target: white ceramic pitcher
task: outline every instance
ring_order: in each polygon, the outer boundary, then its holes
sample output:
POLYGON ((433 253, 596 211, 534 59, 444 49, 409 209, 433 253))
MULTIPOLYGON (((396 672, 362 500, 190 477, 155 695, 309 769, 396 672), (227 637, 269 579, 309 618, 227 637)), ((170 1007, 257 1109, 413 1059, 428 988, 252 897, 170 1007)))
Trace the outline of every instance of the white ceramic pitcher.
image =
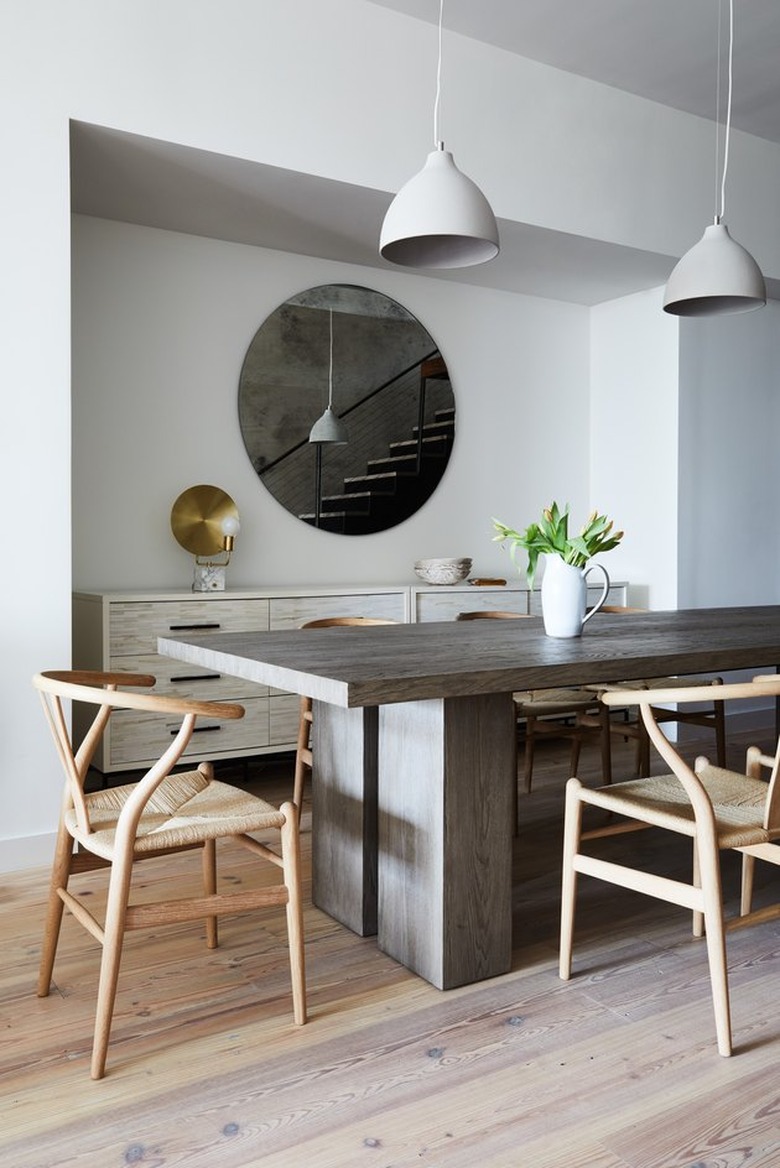
POLYGON ((585 623, 602 607, 607 597, 610 586, 609 576, 601 564, 594 564, 585 569, 568 564, 558 555, 549 554, 545 556, 545 569, 541 587, 542 610, 546 634, 553 637, 568 638, 580 636, 585 623), (596 568, 603 573, 604 579, 602 592, 597 602, 590 611, 586 613, 587 577, 596 568))

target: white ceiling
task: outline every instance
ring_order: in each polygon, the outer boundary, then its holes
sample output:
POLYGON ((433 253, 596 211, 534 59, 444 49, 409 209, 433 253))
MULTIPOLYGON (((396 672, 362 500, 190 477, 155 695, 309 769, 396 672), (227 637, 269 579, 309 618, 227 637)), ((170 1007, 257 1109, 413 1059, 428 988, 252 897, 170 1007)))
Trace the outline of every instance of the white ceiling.
MULTIPOLYGON (((377 255, 377 239, 390 195, 78 122, 71 129, 71 205, 76 212, 374 267, 385 264, 377 255)), ((714 117, 719 5, 724 34, 728 0, 445 0, 445 28, 705 117, 714 117)), ((446 279, 590 305, 664 282, 675 259, 520 224, 501 221, 501 254, 489 264, 438 275, 446 279)), ((780 0, 737 0, 734 64, 736 93, 733 122, 741 129, 780 143, 780 0)), ((370 2, 437 23, 439 0, 370 0, 370 2)))
MULTIPOLYGON (((728 26, 728 0, 444 0, 444 27, 450 30, 561 69, 706 118, 716 117, 719 32, 722 64, 725 68, 728 26)), ((733 126, 780 144, 780 0, 735 0, 733 126)), ((374 4, 438 24, 439 0, 369 0, 374 4)))

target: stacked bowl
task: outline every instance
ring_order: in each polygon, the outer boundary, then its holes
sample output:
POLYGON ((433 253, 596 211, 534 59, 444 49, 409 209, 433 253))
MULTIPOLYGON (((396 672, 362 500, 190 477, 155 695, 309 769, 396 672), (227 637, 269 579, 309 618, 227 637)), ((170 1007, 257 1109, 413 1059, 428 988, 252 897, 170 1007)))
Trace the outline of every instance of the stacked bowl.
POLYGON ((451 585, 459 583, 467 577, 472 567, 472 558, 435 558, 415 561, 414 570, 418 577, 428 584, 443 585, 451 585))

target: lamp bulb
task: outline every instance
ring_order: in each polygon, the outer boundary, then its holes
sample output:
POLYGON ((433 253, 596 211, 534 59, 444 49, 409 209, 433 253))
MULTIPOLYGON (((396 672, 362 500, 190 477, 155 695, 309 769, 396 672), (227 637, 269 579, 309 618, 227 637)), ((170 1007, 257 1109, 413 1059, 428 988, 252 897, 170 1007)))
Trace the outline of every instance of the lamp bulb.
POLYGON ((238 533, 240 529, 240 523, 237 515, 227 515, 221 522, 221 531, 224 536, 229 537, 235 537, 238 533))

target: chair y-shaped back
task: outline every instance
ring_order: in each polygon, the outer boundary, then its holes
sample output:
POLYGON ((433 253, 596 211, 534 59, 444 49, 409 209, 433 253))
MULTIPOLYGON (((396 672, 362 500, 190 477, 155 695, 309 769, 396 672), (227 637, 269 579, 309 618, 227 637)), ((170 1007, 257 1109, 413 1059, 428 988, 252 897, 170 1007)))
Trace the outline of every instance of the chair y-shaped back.
MULTIPOLYGON (((300 819, 306 775, 311 773, 313 762, 312 748, 311 744, 313 719, 312 706, 312 698, 303 695, 300 700, 300 712, 294 774, 293 801, 300 819)), ((375 618, 364 616, 338 616, 314 619, 300 626, 301 629, 314 629, 344 626, 359 627, 393 625, 399 623, 391 619, 375 618)))
MULTIPOLYGON (((725 940, 726 930, 779 917, 780 904, 751 913, 752 869, 756 859, 780 865, 780 743, 773 758, 754 747, 749 748, 744 774, 713 765, 699 757, 691 768, 662 731, 657 715, 659 704, 685 704, 701 700, 699 686, 660 689, 607 691, 601 698, 608 707, 637 706, 650 740, 671 770, 669 774, 634 779, 598 788, 587 788, 575 777, 567 782, 564 832, 560 964, 560 976, 567 981, 571 974, 575 904, 578 875, 588 875, 692 910, 694 936, 705 932, 718 1048, 721 1055, 731 1055, 732 1042, 725 940), (582 843, 651 826, 687 836, 693 844, 693 873, 690 883, 615 861, 582 849, 582 843), (718 852, 729 849, 743 853, 743 888, 740 915, 725 922, 718 852), (594 806, 610 814, 605 825, 582 831, 583 810, 594 806), (762 764, 771 768, 769 784, 759 778, 762 764)), ((780 696, 780 676, 721 686, 718 701, 780 696)), ((636 848, 632 859, 640 859, 642 850, 636 848)))
POLYGON ((205 919, 208 948, 217 947, 217 915, 275 905, 286 906, 295 1023, 306 1022, 306 1005, 299 844, 296 809, 288 802, 278 810, 260 798, 214 780, 212 766, 204 763, 194 770, 172 773, 187 748, 199 717, 234 719, 243 717, 243 707, 230 703, 188 700, 140 691, 156 684, 151 675, 70 671, 41 672, 32 681, 39 692, 66 776, 50 889, 37 995, 49 995, 64 906, 102 946, 91 1071, 94 1080, 104 1076, 125 931, 167 923, 205 919), (166 750, 137 783, 86 793, 85 778, 97 745, 113 711, 124 709, 165 715, 179 724, 166 750), (201 849, 204 891, 199 897, 130 904, 131 878, 136 861, 194 848, 201 849), (282 870, 282 883, 230 894, 217 893, 216 840, 232 839, 282 870), (110 867, 107 903, 103 925, 68 885, 72 874, 110 867), (63 703, 69 700, 94 706, 95 713, 83 741, 75 750, 63 703), (248 833, 279 832, 281 856, 248 833))

